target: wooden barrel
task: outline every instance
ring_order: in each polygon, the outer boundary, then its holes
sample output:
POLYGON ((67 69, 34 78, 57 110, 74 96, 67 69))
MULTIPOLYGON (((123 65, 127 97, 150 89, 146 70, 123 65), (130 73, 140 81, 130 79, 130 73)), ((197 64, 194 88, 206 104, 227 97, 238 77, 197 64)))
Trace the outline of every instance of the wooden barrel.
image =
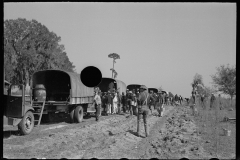
POLYGON ((37 84, 33 90, 34 90, 33 93, 34 91, 33 97, 34 95, 34 100, 37 101, 45 101, 46 99, 46 90, 43 84, 37 84))

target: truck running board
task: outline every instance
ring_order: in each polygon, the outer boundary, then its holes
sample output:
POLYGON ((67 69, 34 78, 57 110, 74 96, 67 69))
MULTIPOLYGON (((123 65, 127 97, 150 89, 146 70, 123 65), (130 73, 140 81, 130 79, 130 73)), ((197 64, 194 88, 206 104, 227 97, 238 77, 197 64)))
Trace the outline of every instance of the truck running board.
POLYGON ((45 101, 33 101, 32 106, 34 109, 34 113, 33 114, 38 116, 34 116, 34 118, 37 118, 33 121, 37 122, 37 128, 40 124, 41 120, 45 104, 45 101))

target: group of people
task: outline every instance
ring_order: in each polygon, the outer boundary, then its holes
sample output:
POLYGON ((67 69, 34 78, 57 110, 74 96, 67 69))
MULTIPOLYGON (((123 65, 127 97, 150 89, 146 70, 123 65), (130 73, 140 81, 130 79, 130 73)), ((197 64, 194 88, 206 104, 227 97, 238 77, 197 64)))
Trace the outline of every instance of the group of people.
MULTIPOLYGON (((105 115, 128 113, 131 115, 135 115, 137 116, 138 109, 137 96, 138 98, 140 92, 139 89, 126 90, 126 96, 124 92, 123 91, 121 95, 118 90, 110 90, 107 92, 101 92, 99 88, 97 88, 101 100, 100 111, 103 107, 103 112, 101 110, 99 114, 100 116, 102 112, 104 115, 105 115)), ((159 90, 157 94, 151 90, 149 96, 150 94, 151 99, 150 103, 149 108, 152 114, 152 108, 157 109, 156 105, 162 105, 160 106, 166 105, 170 105, 174 106, 182 105, 183 99, 182 97, 177 95, 177 94, 173 97, 169 97, 168 93, 160 91, 159 90)), ((159 116, 161 116, 161 111, 159 111, 159 116)))
POLYGON ((95 88, 95 92, 94 100, 96 111, 96 121, 98 121, 101 114, 101 108, 103 108, 103 112, 102 113, 106 115, 113 114, 117 114, 128 113, 132 116, 133 115, 137 116, 138 123, 137 125, 137 129, 139 135, 139 122, 141 118, 140 117, 142 116, 144 123, 146 137, 148 135, 147 126, 147 117, 149 113, 149 112, 153 112, 153 108, 157 110, 159 114, 159 117, 163 116, 164 106, 165 103, 166 105, 164 93, 160 91, 157 93, 153 93, 153 91, 148 92, 148 90, 146 86, 142 85, 139 89, 127 90, 125 96, 125 93, 120 94, 119 91, 111 90, 105 93, 105 92, 102 93, 99 88, 95 88))

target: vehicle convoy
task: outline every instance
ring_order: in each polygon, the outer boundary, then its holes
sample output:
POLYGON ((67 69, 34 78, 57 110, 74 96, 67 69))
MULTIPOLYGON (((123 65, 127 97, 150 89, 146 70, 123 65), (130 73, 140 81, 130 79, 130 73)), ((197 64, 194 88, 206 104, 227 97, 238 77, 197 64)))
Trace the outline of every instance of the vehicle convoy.
POLYGON ((44 70, 35 72, 32 77, 31 86, 30 92, 26 93, 24 85, 10 85, 8 91, 7 99, 7 103, 4 107, 4 114, 8 119, 8 125, 18 126, 18 127, 22 135, 30 134, 35 125, 36 126, 40 125, 41 120, 46 121, 50 121, 54 120, 58 116, 65 114, 69 114, 72 123, 74 122, 78 123, 82 122, 84 115, 90 112, 95 112, 95 109, 93 105, 94 88, 87 87, 81 82, 79 74, 60 70, 44 70))

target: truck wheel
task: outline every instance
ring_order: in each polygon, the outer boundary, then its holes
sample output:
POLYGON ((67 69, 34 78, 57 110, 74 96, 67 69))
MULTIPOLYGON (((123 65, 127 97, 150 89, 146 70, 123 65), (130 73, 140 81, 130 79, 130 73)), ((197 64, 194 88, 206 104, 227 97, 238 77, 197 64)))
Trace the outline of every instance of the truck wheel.
POLYGON ((84 115, 82 106, 77 106, 74 112, 75 119, 77 123, 78 123, 82 122, 83 118, 83 113, 84 115))
POLYGON ((75 120, 74 113, 75 113, 74 110, 75 112, 74 108, 70 111, 69 116, 70 114, 70 119, 71 123, 74 123, 74 118, 75 120))
POLYGON ((24 116, 20 123, 18 125, 18 129, 19 129, 21 134, 23 135, 27 135, 27 134, 31 133, 32 129, 33 131, 34 125, 34 116, 32 112, 30 111, 28 111, 24 116))

